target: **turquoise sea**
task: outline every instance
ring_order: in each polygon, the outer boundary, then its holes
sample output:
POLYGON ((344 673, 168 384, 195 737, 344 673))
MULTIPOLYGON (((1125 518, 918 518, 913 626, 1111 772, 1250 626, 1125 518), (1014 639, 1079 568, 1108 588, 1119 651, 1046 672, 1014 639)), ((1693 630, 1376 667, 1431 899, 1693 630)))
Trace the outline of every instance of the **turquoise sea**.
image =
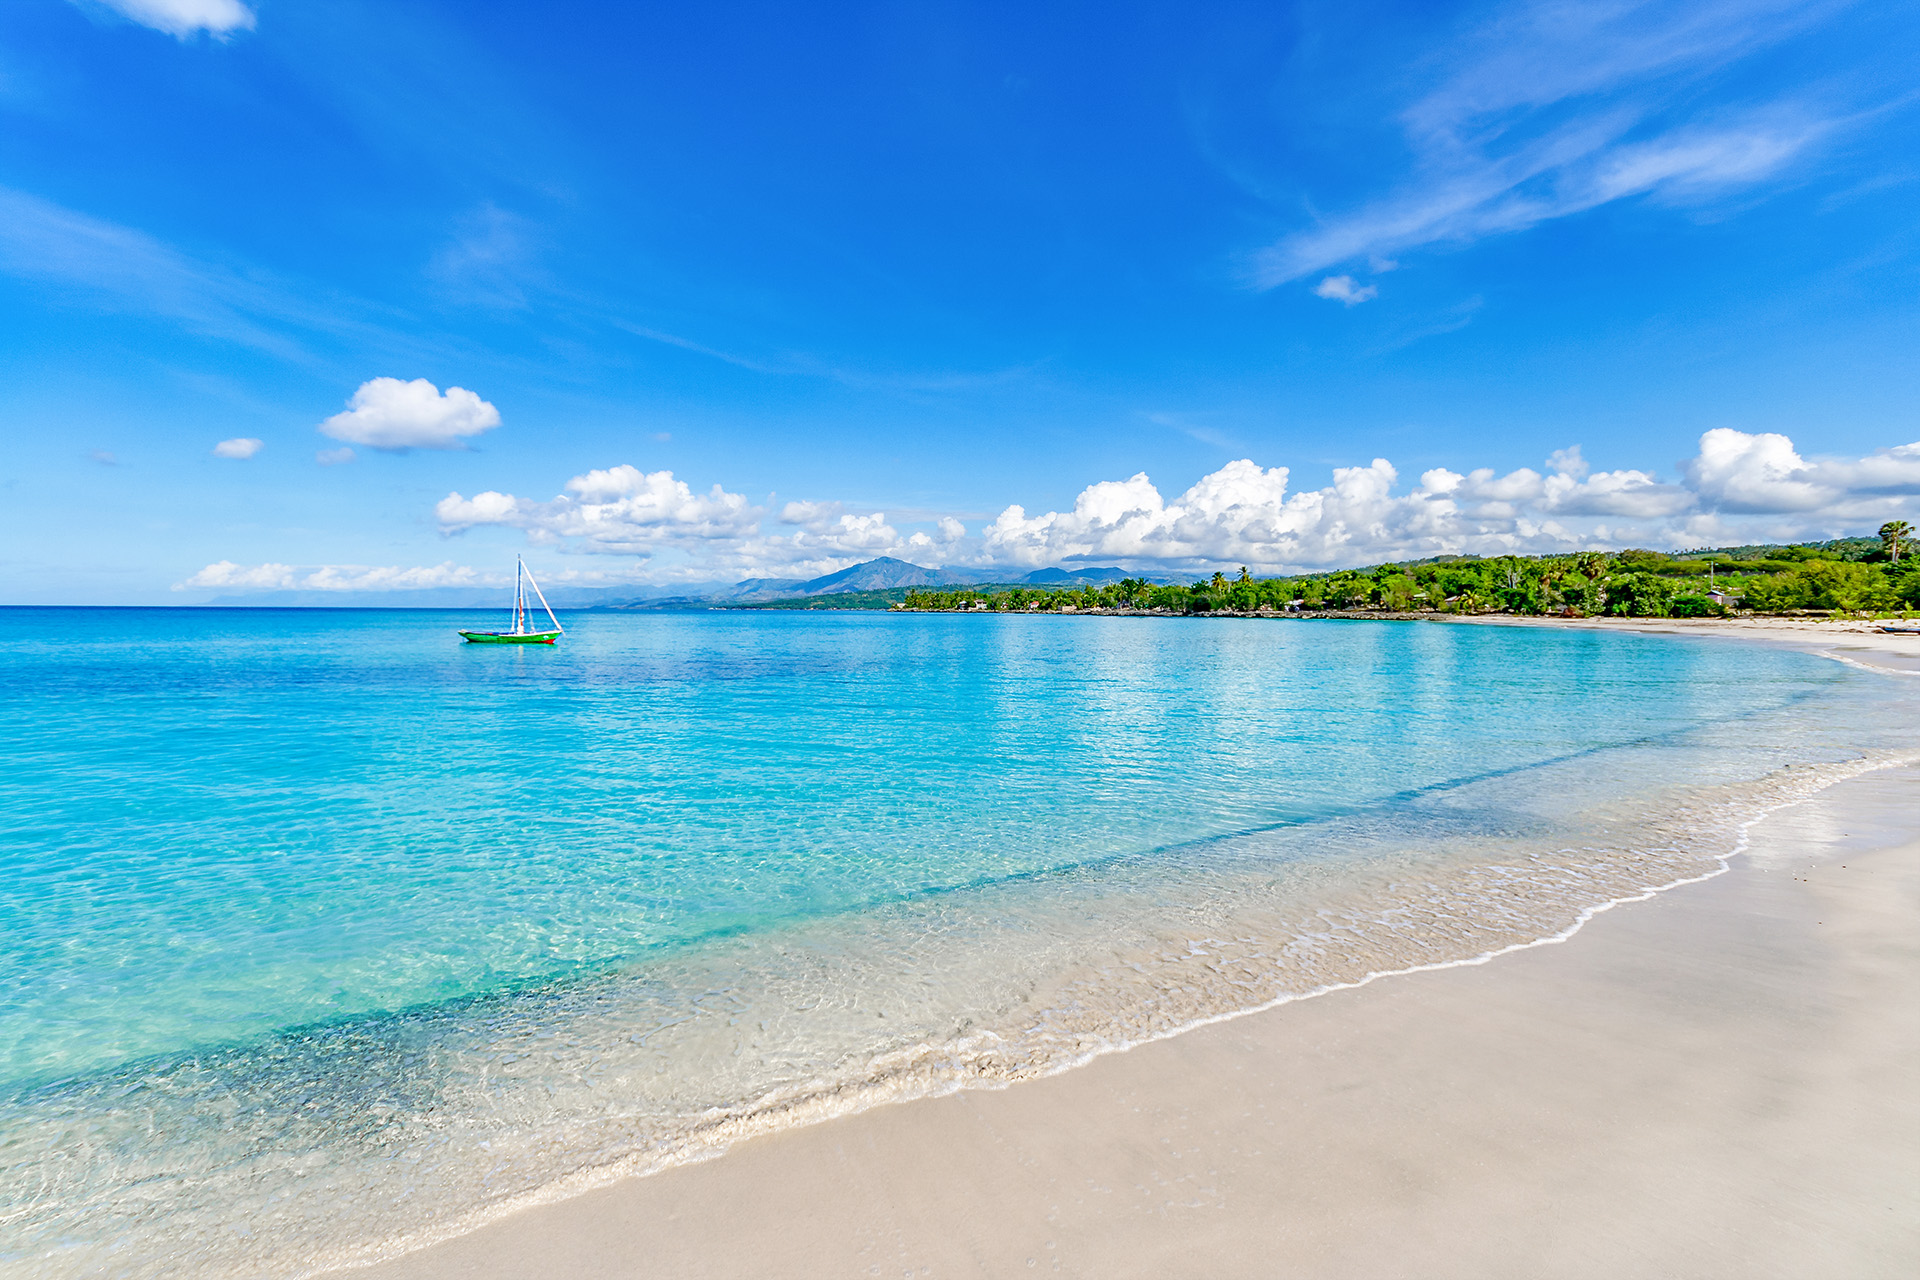
POLYGON ((0 707, 11 748, 0 784, 0 1275, 296 1275, 459 1230, 515 1204, 662 1166, 751 1134, 896 1098, 1018 1078, 1372 972, 1464 959, 1557 933, 1603 902, 1713 870, 1752 815, 1920 740, 1902 681, 1803 653, 1699 639, 1451 624, 753 612, 572 615, 556 648, 466 647, 453 634, 477 616, 400 611, 0 609, 0 707))

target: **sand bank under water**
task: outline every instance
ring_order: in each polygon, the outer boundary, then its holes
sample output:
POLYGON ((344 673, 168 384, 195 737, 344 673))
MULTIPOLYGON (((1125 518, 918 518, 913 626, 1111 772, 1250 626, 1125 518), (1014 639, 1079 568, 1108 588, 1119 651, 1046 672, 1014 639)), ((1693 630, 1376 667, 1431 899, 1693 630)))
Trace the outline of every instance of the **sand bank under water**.
MULTIPOLYGON (((1086 1276, 1905 1276, 1920 1268, 1920 874, 1920 770, 1900 767, 1855 777, 1761 821, 1729 873, 1600 915, 1564 944, 1537 946, 1476 965, 1405 975, 1196 1029, 1053 1077, 898 1105, 738 1144, 725 1158, 628 1181, 505 1217, 470 1234, 350 1275, 389 1278, 584 1276, 994 1276, 1050 1270, 1086 1276)), ((1823 623, 1819 634, 1892 666, 1914 640, 1840 633, 1823 623)))

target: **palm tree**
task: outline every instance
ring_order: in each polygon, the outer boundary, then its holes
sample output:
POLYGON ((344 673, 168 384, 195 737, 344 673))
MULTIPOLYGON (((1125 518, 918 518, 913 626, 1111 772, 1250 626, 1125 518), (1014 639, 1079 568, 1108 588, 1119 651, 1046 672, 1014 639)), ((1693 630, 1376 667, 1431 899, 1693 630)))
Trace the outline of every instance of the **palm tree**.
POLYGON ((1592 579, 1597 579, 1606 573, 1609 563, 1609 557, 1604 553, 1589 551, 1577 553, 1573 558, 1574 565, 1582 575, 1592 579))
POLYGON ((1878 531, 1878 535, 1886 549, 1891 561, 1897 565, 1903 549, 1910 543, 1913 530, 1908 522, 1901 520, 1885 523, 1878 531))

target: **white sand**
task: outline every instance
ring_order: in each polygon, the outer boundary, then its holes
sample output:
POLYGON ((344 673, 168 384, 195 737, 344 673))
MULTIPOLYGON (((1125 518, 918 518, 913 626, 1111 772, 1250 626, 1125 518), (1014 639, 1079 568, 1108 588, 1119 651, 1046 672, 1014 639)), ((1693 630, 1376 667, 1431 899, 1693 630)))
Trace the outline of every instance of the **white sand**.
MULTIPOLYGON (((743 1144, 719 1160, 625 1183, 505 1218, 474 1233, 354 1275, 386 1278, 996 1276, 1050 1270, 1082 1276, 1863 1277, 1920 1275, 1920 770, 1868 773, 1755 826, 1753 851, 1728 874, 1602 914, 1571 939, 1474 966, 1398 977, 1200 1029, 1042 1081, 896 1106, 743 1144)), ((1859 647, 1845 656, 1920 671, 1920 639, 1846 632, 1824 623, 1814 644, 1859 647)), ((1684 623, 1686 631, 1808 643, 1801 628, 1684 623)))

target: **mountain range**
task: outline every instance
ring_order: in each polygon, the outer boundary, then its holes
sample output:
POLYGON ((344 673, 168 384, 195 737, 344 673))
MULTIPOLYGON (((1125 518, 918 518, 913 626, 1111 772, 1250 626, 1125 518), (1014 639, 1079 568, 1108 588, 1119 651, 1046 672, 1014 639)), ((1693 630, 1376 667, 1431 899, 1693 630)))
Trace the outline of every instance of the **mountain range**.
MULTIPOLYGON (((684 584, 672 587, 557 587, 545 593, 555 609, 605 609, 640 610, 712 607, 907 587, 948 587, 990 583, 1050 587, 1102 585, 1131 576, 1118 567, 1046 568, 1015 577, 1002 572, 928 568, 889 557, 882 557, 811 579, 750 578, 733 584, 684 584)), ((461 587, 394 591, 330 591, 288 590, 219 597, 207 603, 215 607, 500 609, 509 593, 500 588, 461 587)), ((1137 575, 1157 581, 1173 581, 1167 575, 1137 575)))

